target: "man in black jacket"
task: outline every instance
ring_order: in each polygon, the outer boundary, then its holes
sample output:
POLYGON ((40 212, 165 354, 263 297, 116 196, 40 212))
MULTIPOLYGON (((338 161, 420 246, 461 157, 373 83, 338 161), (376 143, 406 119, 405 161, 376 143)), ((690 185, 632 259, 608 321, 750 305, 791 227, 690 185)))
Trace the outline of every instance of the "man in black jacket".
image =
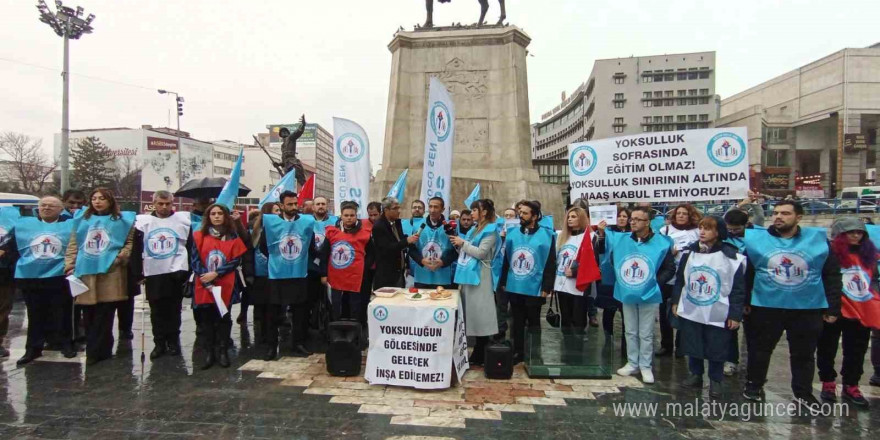
MULTIPOLYGON (((791 377, 791 386, 796 403, 805 406, 814 412, 818 410, 819 403, 812 393, 812 383, 816 366, 814 355, 823 326, 823 322, 833 323, 839 318, 842 287, 840 266, 833 252, 828 249, 826 258, 822 261, 821 280, 827 308, 806 308, 804 302, 812 300, 807 292, 794 290, 784 292, 790 301, 773 308, 767 304, 775 304, 773 296, 779 292, 777 288, 769 289, 766 282, 756 284, 756 261, 768 260, 764 267, 759 268, 765 278, 771 272, 770 259, 757 254, 747 239, 746 244, 747 270, 746 274, 747 296, 744 312, 748 316, 745 327, 748 350, 747 381, 742 395, 747 399, 760 402, 764 400, 763 386, 766 380, 772 353, 784 331, 789 342, 791 377)), ((781 244, 773 253, 791 248, 791 253, 798 252, 794 247, 804 232, 798 224, 804 213, 803 207, 796 201, 784 200, 775 205, 773 213, 773 224, 766 231, 781 244)))
POLYGON ((374 290, 383 287, 404 287, 405 253, 407 246, 414 243, 419 239, 417 235, 405 236, 400 223, 400 205, 398 200, 392 197, 386 197, 382 202, 382 214, 373 226, 373 240, 376 251, 376 269, 373 282, 374 290))

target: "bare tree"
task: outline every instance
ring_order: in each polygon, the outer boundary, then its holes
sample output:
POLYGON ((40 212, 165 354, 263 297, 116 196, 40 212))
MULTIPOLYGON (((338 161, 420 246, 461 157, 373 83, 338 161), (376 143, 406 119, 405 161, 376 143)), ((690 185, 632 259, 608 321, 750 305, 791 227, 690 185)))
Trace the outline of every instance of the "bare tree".
POLYGON ((55 169, 57 165, 51 162, 42 151, 42 141, 20 133, 6 132, 0 134, 0 151, 8 160, 7 165, 2 168, 3 177, 9 181, 16 181, 23 192, 33 194, 41 194, 47 186, 47 182, 55 169))
POLYGON ((121 156, 116 158, 115 169, 114 189, 117 197, 122 203, 130 203, 138 206, 140 200, 141 186, 141 176, 142 166, 137 157, 131 156, 121 156))

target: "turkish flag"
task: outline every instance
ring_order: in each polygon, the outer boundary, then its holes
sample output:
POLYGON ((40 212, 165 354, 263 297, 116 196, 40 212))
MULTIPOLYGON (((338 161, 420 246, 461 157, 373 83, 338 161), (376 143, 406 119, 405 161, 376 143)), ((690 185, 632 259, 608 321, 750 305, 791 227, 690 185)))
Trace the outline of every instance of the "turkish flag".
POLYGON ((601 275, 592 245, 592 232, 590 227, 587 227, 577 256, 577 260, 579 264, 578 268, 578 272, 576 280, 576 287, 578 290, 585 291, 591 283, 601 279, 601 275))
POLYGON ((314 199, 314 184, 315 176, 313 173, 306 181, 301 188, 298 197, 298 201, 297 203, 300 208, 304 205, 305 200, 310 199, 314 199))

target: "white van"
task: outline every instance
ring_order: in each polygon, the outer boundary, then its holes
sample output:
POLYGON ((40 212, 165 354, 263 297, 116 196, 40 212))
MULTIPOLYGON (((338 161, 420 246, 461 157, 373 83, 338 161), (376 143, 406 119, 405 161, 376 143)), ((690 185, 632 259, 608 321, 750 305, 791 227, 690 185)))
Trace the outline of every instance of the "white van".
POLYGON ((880 186, 864 186, 862 187, 848 187, 843 189, 840 194, 839 198, 844 199, 857 199, 862 198, 865 196, 880 195, 880 186))

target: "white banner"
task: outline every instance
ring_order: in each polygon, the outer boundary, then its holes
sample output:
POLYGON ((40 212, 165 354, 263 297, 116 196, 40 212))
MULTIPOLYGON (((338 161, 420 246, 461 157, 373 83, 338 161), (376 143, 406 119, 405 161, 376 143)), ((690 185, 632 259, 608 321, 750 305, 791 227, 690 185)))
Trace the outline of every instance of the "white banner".
MULTIPOLYGON (((371 301, 368 311, 368 318, 370 340, 365 377, 372 384, 383 384, 412 387, 422 389, 439 389, 451 387, 454 345, 457 340, 455 332, 456 312, 455 307, 433 306, 434 301, 428 300, 417 304, 394 304, 390 301, 384 304, 380 301, 371 301)), ((465 341, 465 359, 459 370, 462 374, 467 367, 465 341)))
POLYGON ((334 117, 334 201, 334 213, 341 213, 340 206, 342 201, 353 201, 359 204, 358 218, 367 218, 366 206, 368 203, 370 184, 369 140, 364 130, 359 124, 346 119, 334 117))
POLYGON ((572 200, 581 197, 612 202, 639 202, 727 200, 746 198, 749 187, 749 170, 746 127, 727 128, 651 133, 569 144, 569 168, 572 200))
POLYGON ((433 197, 443 197, 445 204, 445 213, 448 217, 451 204, 450 196, 455 112, 451 97, 445 85, 433 76, 430 80, 426 129, 425 151, 420 199, 427 204, 428 200, 433 197))

